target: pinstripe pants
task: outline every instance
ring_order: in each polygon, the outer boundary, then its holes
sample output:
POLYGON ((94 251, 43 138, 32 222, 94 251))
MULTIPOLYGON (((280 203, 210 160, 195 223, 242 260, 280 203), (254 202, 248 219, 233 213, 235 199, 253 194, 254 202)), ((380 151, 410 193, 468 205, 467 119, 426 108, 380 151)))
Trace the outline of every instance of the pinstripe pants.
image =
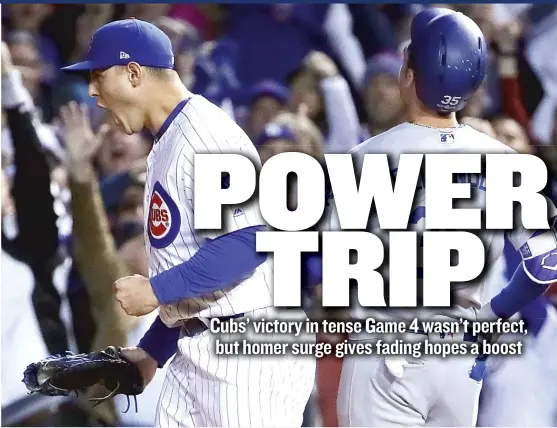
MULTIPOLYGON (((288 355, 273 356, 249 355, 215 355, 215 340, 219 337, 208 330, 198 336, 181 338, 179 342, 179 350, 169 366, 159 401, 156 419, 157 426, 170 427, 198 427, 301 426, 305 407, 313 389, 316 363, 314 357, 303 357, 288 355)), ((266 316, 267 308, 253 312, 245 316, 266 316)), ((272 341, 280 340, 280 336, 273 336, 272 341)))

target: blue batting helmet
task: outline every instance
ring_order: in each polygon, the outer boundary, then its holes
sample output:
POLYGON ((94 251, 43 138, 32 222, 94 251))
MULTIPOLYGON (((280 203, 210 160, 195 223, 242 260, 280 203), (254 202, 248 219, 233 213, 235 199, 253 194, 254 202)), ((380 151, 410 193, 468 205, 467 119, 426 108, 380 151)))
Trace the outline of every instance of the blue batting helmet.
POLYGON ((417 96, 425 106, 437 112, 448 113, 460 111, 480 86, 485 76, 487 57, 487 47, 482 32, 475 22, 463 14, 449 9, 435 8, 430 8, 422 11, 414 17, 411 27, 411 38, 409 48, 409 67, 414 70, 417 96))

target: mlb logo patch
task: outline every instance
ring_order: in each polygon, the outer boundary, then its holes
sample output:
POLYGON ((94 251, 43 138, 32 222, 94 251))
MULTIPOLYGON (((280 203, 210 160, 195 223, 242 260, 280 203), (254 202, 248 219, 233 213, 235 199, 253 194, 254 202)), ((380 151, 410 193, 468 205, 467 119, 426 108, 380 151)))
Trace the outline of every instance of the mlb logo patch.
POLYGON ((159 182, 155 182, 149 204, 148 226, 147 226, 149 239, 152 246, 159 249, 164 248, 171 244, 177 236, 179 232, 181 223, 179 208, 159 182))
POLYGON ((444 133, 440 135, 441 143, 453 143, 455 140, 454 134, 452 133, 444 133))

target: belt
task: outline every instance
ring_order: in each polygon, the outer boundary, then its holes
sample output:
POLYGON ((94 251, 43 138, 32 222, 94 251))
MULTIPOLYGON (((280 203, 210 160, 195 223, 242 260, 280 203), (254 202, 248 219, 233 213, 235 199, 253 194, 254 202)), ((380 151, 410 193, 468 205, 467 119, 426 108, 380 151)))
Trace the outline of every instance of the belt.
MULTIPOLYGON (((193 337, 198 335, 204 332, 210 328, 207 325, 202 319, 198 317, 193 318, 181 320, 183 336, 189 337, 193 337)), ((230 319, 243 317, 245 315, 242 313, 238 314, 232 315, 231 316, 215 317, 222 322, 226 321, 230 319)), ((210 322, 211 318, 206 319, 210 322)))

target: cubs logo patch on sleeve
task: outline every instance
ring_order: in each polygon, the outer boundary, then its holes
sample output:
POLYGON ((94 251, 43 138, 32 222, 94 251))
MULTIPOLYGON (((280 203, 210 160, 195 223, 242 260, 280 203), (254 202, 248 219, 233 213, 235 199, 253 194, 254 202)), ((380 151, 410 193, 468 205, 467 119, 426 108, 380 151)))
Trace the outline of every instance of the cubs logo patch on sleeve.
POLYGON ((148 228, 148 234, 150 242, 152 246, 159 249, 167 247, 174 241, 180 230, 181 219, 179 209, 171 197, 158 181, 154 185, 149 205, 148 228))

